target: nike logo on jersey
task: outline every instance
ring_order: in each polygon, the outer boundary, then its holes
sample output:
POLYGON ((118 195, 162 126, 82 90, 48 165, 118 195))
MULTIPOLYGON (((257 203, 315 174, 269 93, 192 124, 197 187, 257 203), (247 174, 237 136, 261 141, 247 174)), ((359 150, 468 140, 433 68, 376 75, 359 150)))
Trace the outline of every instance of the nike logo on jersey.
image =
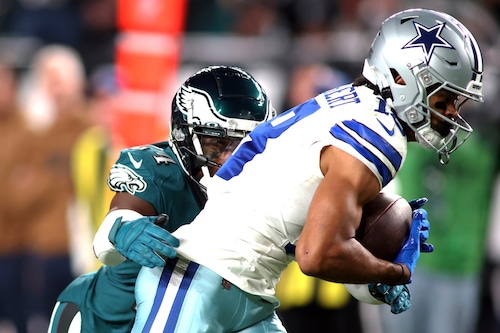
POLYGON ((393 136, 395 132, 395 127, 392 128, 392 130, 390 130, 381 122, 379 118, 377 118, 377 120, 379 123, 390 136, 393 136))
POLYGON ((128 152, 128 155, 131 162, 134 167, 134 168, 139 169, 142 165, 143 160, 137 161, 135 160, 130 152, 128 152))

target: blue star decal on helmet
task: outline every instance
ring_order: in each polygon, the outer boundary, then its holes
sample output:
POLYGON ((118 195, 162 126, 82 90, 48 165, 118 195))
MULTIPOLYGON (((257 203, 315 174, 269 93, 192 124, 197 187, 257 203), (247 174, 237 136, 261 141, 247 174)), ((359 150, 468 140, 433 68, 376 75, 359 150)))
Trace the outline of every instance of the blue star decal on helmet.
POLYGON ((421 48, 425 54, 425 59, 427 64, 429 64, 430 59, 436 47, 440 47, 454 49, 454 47, 450 44, 440 35, 442 31, 445 26, 445 23, 438 24, 430 28, 424 26, 417 22, 413 22, 417 33, 417 35, 405 45, 402 49, 413 48, 417 47, 421 48))

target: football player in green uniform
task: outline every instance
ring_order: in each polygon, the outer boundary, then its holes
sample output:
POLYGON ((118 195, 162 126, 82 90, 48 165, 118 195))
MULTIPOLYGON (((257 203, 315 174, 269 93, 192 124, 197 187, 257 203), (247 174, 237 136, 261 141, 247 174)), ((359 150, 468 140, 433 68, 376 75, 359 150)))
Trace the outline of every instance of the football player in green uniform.
POLYGON ((78 277, 62 292, 53 311, 48 333, 71 332, 130 332, 134 322, 135 310, 134 285, 141 266, 155 267, 165 265, 164 257, 174 257, 178 240, 169 234, 182 225, 191 222, 204 206, 206 199, 206 182, 229 156, 246 134, 256 126, 274 116, 275 112, 264 90, 254 78, 240 68, 224 66, 209 66, 201 70, 185 81, 177 92, 172 103, 171 140, 154 144, 124 149, 110 171, 108 185, 115 193, 108 213, 95 236, 94 243, 95 254, 105 265, 98 270, 78 277))

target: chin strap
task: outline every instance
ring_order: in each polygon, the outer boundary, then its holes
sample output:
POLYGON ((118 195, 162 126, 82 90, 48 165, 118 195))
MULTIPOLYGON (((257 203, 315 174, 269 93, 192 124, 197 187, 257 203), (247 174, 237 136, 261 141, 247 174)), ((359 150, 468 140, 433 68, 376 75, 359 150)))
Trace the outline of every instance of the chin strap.
POLYGON ((189 153, 193 154, 194 156, 196 165, 199 166, 203 175, 202 178, 206 178, 205 177, 209 178, 210 177, 210 173, 208 167, 209 166, 216 166, 221 167, 217 163, 213 162, 207 158, 205 156, 196 154, 197 151, 202 152, 203 152, 201 143, 199 139, 198 135, 193 135, 192 138, 192 142, 194 146, 195 150, 195 153, 189 151, 189 153), (200 163, 199 165, 197 164, 200 163))
POLYGON ((450 156, 448 152, 449 151, 439 152, 439 162, 443 165, 448 164, 449 160, 450 160, 450 156))
MULTIPOLYGON (((431 128, 426 128, 421 130, 416 133, 416 137, 417 141, 423 148, 430 149, 434 149, 438 154, 439 162, 444 165, 448 163, 450 159, 449 149, 446 147, 444 147, 440 150, 435 148, 438 146, 443 146, 443 139, 439 133, 431 128)), ((453 147, 456 143, 456 139, 455 137, 453 147)))

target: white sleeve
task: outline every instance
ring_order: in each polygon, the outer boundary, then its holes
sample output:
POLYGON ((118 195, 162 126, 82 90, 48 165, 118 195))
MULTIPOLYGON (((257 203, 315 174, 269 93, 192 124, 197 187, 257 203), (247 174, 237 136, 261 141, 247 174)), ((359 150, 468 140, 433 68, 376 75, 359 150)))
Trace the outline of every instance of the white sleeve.
POLYGON ((377 305, 382 304, 384 303, 372 296, 369 290, 368 285, 369 284, 352 284, 344 283, 344 285, 348 292, 355 298, 359 301, 363 302, 364 303, 377 305))
POLYGON ((143 215, 135 211, 127 209, 118 209, 108 213, 101 224, 95 235, 93 243, 93 248, 95 256, 104 264, 110 266, 115 266, 123 262, 126 258, 118 252, 116 250, 114 246, 109 240, 109 234, 114 224, 118 218, 122 217, 122 222, 134 220, 143 216, 143 215))

